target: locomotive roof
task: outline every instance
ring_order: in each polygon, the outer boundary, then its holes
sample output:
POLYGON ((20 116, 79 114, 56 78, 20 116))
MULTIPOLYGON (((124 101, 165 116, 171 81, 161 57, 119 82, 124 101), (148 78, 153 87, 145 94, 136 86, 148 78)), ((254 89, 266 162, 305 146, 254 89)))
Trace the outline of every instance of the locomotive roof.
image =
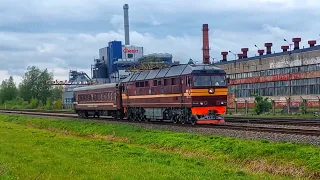
POLYGON ((157 78, 172 77, 181 75, 194 74, 200 74, 211 73, 224 74, 225 72, 224 70, 215 66, 209 65, 203 65, 185 64, 182 64, 178 65, 172 66, 168 68, 151 70, 148 71, 136 72, 132 74, 121 82, 126 82, 144 80, 156 79, 157 78))
POLYGON ((106 84, 92 85, 91 85, 83 87, 74 88, 73 92, 74 90, 74 92, 79 91, 91 90, 98 89, 108 88, 117 87, 118 85, 118 83, 110 83, 106 84))

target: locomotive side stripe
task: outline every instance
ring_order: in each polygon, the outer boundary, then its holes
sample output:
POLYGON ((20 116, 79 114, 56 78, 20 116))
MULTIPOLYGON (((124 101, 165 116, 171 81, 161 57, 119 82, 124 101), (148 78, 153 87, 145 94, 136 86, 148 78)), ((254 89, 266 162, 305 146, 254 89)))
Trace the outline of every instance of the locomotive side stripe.
MULTIPOLYGON (((199 91, 195 91, 195 92, 191 90, 190 94, 186 92, 186 93, 182 94, 187 97, 197 97, 201 96, 206 97, 219 96, 224 95, 228 95, 228 90, 226 89, 215 90, 214 94, 210 94, 208 93, 208 89, 202 90, 204 89, 197 90, 199 91)), ((130 99, 138 99, 155 98, 164 98, 175 97, 179 97, 183 95, 181 94, 159 94, 155 95, 133 95, 129 96, 129 100, 130 99)), ((128 97, 124 94, 122 94, 122 98, 125 99, 127 99, 128 97)))
MULTIPOLYGON (((206 89, 190 89, 191 93, 208 93, 208 92, 210 88, 206 89)), ((228 92, 228 88, 214 88, 214 91, 217 92, 228 92)))

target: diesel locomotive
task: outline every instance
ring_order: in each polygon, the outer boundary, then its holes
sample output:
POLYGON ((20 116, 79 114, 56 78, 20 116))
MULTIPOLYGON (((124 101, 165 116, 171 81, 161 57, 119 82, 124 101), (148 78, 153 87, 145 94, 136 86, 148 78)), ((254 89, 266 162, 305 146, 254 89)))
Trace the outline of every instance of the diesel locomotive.
POLYGON ((90 116, 96 117, 103 116, 112 116, 117 119, 127 118, 133 121, 148 121, 152 120, 165 121, 170 121, 174 123, 209 124, 216 124, 224 122, 223 116, 226 112, 227 104, 228 87, 228 82, 225 71, 217 67, 210 65, 181 64, 166 68, 135 72, 119 83, 114 83, 75 88, 74 93, 75 100, 74 107, 76 113, 83 117, 87 118, 90 116))

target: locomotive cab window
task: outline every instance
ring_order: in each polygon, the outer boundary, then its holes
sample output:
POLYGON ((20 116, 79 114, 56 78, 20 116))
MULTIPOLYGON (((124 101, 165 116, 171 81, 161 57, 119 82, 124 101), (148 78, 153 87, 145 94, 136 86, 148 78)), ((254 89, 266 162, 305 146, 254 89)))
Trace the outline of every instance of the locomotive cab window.
POLYGON ((226 76, 217 75, 213 75, 211 76, 194 76, 193 79, 194 86, 226 86, 227 82, 226 81, 226 76))

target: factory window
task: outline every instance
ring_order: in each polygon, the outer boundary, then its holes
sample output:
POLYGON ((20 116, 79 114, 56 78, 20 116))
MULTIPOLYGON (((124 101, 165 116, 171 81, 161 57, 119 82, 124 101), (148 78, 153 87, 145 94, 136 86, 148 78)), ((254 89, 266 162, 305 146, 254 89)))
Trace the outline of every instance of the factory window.
POLYGON ((154 80, 153 82, 153 86, 157 86, 157 80, 154 80))
POLYGON ((139 85, 141 84, 138 82, 136 82, 136 87, 141 87, 139 85))
POLYGON ((128 54, 128 58, 133 58, 133 54, 128 54))
POLYGON ((147 81, 145 81, 145 87, 149 87, 149 82, 147 81))
POLYGON ((161 86, 161 80, 158 80, 158 85, 161 86))
POLYGON ((140 87, 144 87, 144 82, 140 82, 140 87))

